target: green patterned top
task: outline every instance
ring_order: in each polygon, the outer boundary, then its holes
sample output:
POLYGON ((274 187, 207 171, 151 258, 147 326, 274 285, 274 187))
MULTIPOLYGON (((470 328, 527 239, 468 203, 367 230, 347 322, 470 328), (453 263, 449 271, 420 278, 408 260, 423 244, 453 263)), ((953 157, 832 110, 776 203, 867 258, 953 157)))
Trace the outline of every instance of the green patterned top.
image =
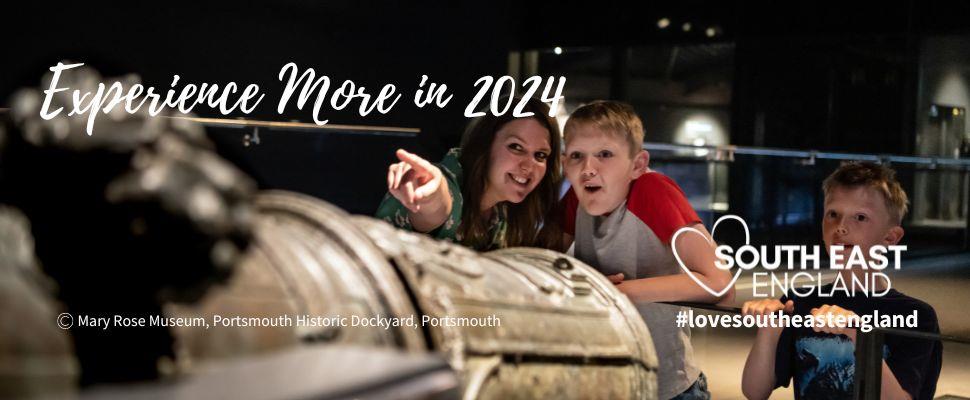
MULTIPOLYGON (((460 148, 453 148, 448 152, 440 163, 435 164, 442 172, 447 183, 452 202, 452 211, 442 226, 428 233, 432 237, 457 243, 463 242, 457 230, 461 222, 463 202, 461 187, 462 177, 462 168, 459 161, 460 153, 460 148)), ((388 222, 399 228, 413 231, 408 209, 389 193, 384 198, 379 206, 375 216, 388 222)), ((507 211, 504 203, 500 203, 495 208, 490 221, 488 233, 491 239, 487 245, 474 250, 485 251, 506 247, 507 211)))

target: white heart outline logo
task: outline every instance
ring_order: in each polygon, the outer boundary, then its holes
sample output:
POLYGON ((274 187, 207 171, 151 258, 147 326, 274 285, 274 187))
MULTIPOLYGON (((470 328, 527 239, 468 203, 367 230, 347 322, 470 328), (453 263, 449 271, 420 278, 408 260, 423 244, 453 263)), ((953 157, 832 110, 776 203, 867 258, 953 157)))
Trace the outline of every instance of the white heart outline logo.
POLYGON ((745 221, 737 215, 729 214, 721 217, 716 221, 711 230, 709 238, 698 230, 690 226, 686 226, 679 229, 673 236, 671 240, 671 245, 674 256, 679 265, 694 282, 711 294, 716 297, 722 297, 729 289, 733 287, 742 272, 742 268, 737 268, 736 272, 730 282, 720 291, 714 291, 696 277, 692 271, 685 266, 676 249, 676 240, 682 233, 689 232, 693 232, 703 237, 710 243, 714 244, 713 239, 716 229, 720 223, 726 219, 731 219, 739 221, 744 229, 745 235, 745 245, 750 244, 750 233, 745 221))

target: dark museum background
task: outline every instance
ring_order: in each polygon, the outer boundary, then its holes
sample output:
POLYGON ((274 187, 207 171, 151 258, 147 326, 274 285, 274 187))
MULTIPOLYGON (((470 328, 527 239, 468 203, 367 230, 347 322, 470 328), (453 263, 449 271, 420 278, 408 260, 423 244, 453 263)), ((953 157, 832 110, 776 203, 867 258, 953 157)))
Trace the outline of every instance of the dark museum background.
MULTIPOLYGON (((693 1, 648 3, 534 2, 317 2, 289 0, 270 3, 223 3, 181 2, 106 5, 23 2, 4 5, 5 62, 0 63, 0 109, 19 87, 38 87, 41 75, 60 60, 83 62, 98 69, 106 78, 135 72, 145 84, 167 89, 174 73, 184 82, 258 84, 267 97, 251 114, 220 115, 207 108, 195 109, 203 117, 312 122, 310 107, 298 111, 291 101, 282 115, 275 111, 283 86, 276 76, 287 61, 339 82, 348 79, 373 91, 390 82, 406 94, 390 113, 360 117, 354 108, 323 111, 332 124, 420 129, 417 135, 396 135, 385 132, 262 130, 259 144, 246 143, 247 129, 208 127, 206 131, 221 153, 254 178, 261 189, 287 189, 324 199, 354 214, 371 215, 386 191, 385 175, 396 148, 405 148, 434 161, 457 144, 468 121, 461 111, 475 93, 474 83, 480 76, 566 76, 565 105, 559 117, 596 98, 630 102, 643 118, 654 165, 680 183, 707 225, 723 214, 742 214, 752 227, 753 241, 761 243, 814 242, 820 236, 821 182, 844 158, 863 156, 892 163, 912 201, 905 237, 914 271, 905 281, 917 293, 935 293, 942 332, 966 337, 970 331, 961 297, 940 294, 965 288, 970 260, 970 181, 965 164, 970 156, 970 130, 965 121, 970 102, 970 1, 837 2, 693 1), (448 86, 454 98, 445 109, 415 109, 408 96, 423 75, 448 86)), ((696 336, 701 355, 713 359, 719 345, 747 346, 746 338, 716 339, 702 331, 696 336)), ((943 379, 965 389, 966 366, 945 365, 943 379)), ((965 345, 953 345, 948 356, 958 364, 970 353, 965 345)))

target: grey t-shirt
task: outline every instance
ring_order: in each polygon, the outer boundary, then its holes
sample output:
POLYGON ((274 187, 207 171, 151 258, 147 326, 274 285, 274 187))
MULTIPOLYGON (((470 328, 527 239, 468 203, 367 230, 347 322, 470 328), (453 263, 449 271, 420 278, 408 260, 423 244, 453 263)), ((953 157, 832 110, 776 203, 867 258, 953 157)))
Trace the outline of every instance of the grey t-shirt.
MULTIPOLYGON (((627 200, 607 216, 591 216, 584 211, 571 191, 566 196, 566 231, 574 234, 575 256, 607 275, 622 272, 627 280, 684 273, 675 260, 669 242, 674 232, 682 226, 701 222, 676 183, 660 173, 646 173, 633 182, 627 200)), ((694 360, 689 328, 676 326, 676 315, 682 308, 664 304, 641 303, 636 305, 651 334, 660 365, 658 373, 658 399, 670 399, 688 389, 701 373, 694 360)))

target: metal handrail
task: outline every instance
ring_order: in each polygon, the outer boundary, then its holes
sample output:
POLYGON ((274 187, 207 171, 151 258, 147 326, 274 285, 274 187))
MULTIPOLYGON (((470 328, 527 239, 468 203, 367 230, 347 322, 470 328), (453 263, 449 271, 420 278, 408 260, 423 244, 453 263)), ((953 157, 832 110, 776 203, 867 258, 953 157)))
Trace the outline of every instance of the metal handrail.
POLYGON ((705 145, 701 146, 652 142, 645 142, 642 147, 646 150, 673 151, 682 150, 708 150, 710 154, 721 154, 727 156, 719 157, 716 161, 727 161, 732 160, 735 154, 791 158, 846 160, 871 161, 885 163, 890 163, 924 165, 933 168, 941 166, 959 167, 965 169, 970 169, 970 159, 965 159, 937 156, 911 156, 884 154, 845 153, 837 152, 824 152, 813 150, 795 150, 775 148, 755 147, 727 145, 719 146, 705 145))
POLYGON ((377 132, 383 135, 414 136, 420 133, 420 129, 416 128, 391 127, 385 126, 351 125, 328 124, 324 125, 292 121, 271 121, 242 119, 190 117, 184 116, 162 116, 166 118, 184 120, 198 123, 205 126, 233 128, 254 128, 283 129, 291 131, 305 131, 309 132, 332 131, 341 131, 352 132, 356 134, 373 134, 377 132))

